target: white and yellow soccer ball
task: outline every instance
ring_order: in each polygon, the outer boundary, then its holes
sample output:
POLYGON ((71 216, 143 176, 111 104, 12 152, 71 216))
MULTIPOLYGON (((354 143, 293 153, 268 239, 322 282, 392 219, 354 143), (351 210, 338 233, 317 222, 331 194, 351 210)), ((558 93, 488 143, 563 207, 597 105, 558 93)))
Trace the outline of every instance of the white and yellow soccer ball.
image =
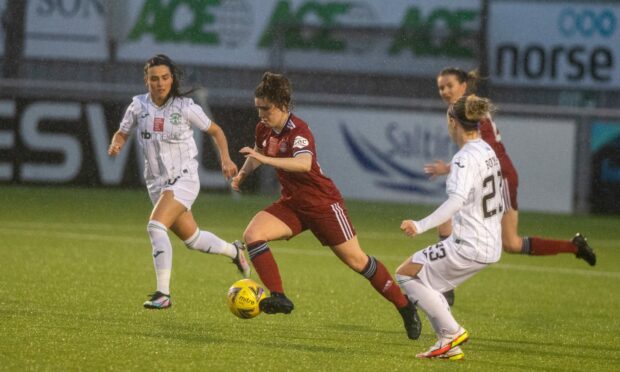
POLYGON ((233 284, 228 290, 227 301, 228 306, 231 312, 238 317, 244 319, 254 318, 260 314, 259 302, 266 297, 265 291, 261 285, 250 279, 241 279, 233 284))

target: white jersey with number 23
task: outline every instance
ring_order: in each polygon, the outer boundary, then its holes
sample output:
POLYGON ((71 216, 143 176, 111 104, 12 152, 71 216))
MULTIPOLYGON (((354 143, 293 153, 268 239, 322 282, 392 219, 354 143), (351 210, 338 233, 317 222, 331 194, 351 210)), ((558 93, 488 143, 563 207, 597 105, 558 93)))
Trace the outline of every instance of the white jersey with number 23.
POLYGON ((501 230, 501 220, 504 210, 502 195, 502 180, 499 160, 491 147, 482 139, 468 141, 454 156, 451 162, 450 172, 446 182, 446 191, 449 196, 457 196, 464 201, 464 206, 452 217, 452 236, 456 244, 456 251, 462 256, 480 263, 490 263, 497 262, 500 258, 502 249, 501 230))

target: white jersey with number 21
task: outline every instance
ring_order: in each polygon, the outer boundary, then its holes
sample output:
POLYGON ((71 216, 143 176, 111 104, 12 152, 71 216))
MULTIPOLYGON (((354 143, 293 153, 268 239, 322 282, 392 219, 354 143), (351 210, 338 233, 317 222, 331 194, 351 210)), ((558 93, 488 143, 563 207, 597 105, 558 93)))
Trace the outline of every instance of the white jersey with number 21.
POLYGON ((446 182, 446 191, 449 196, 457 196, 465 201, 463 206, 453 217, 452 222, 453 230, 452 235, 456 245, 456 251, 461 255, 469 259, 482 263, 491 263, 496 262, 500 259, 502 247, 501 234, 501 220, 504 210, 502 195, 502 180, 499 160, 491 147, 481 139, 468 141, 454 156, 451 162, 450 173, 446 182))

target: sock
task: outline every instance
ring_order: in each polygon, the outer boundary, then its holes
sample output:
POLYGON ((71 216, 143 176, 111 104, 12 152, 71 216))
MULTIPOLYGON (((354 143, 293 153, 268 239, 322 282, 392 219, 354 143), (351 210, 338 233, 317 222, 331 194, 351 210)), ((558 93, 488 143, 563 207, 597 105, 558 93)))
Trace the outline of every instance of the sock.
POLYGON ((237 250, 232 244, 225 241, 210 232, 197 229, 195 233, 188 239, 184 241, 186 248, 198 250, 205 253, 218 254, 227 256, 234 259, 237 254, 237 250))
POLYGON ((448 304, 443 295, 439 292, 425 285, 419 278, 396 274, 396 276, 399 284, 411 300, 426 313, 433 328, 439 339, 445 338, 457 332, 460 327, 452 315, 448 304))
POLYGON ((257 272, 262 282, 272 294, 274 292, 284 293, 282 282, 277 264, 266 242, 264 241, 256 241, 247 245, 248 253, 256 272, 257 272))
POLYGON ((571 241, 563 240, 557 240, 547 239, 535 237, 530 237, 528 238, 523 238, 529 240, 530 248, 530 255, 537 256, 550 255, 554 255, 560 253, 570 253, 577 254, 577 248, 571 241))
POLYGON ((388 271, 382 263, 371 256, 368 256, 369 260, 367 265, 361 273, 365 277, 369 280, 371 284, 375 289, 378 292, 385 298, 394 304, 398 310, 406 306, 408 302, 406 297, 402 293, 399 287, 396 285, 394 280, 388 271))
POLYGON ((153 260, 156 274, 157 286, 157 291, 169 295, 170 293, 170 282, 172 263, 172 246, 168 235, 166 226, 155 220, 150 220, 147 226, 147 230, 152 244, 153 260))

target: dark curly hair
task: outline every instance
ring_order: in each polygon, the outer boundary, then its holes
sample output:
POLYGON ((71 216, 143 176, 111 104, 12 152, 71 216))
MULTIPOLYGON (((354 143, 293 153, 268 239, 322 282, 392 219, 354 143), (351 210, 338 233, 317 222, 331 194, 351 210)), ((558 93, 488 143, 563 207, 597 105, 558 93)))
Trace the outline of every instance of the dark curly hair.
POLYGON ((270 72, 265 72, 261 81, 255 89, 254 96, 261 99, 267 99, 277 107, 285 111, 290 111, 292 108, 292 87, 290 81, 283 75, 270 72))

